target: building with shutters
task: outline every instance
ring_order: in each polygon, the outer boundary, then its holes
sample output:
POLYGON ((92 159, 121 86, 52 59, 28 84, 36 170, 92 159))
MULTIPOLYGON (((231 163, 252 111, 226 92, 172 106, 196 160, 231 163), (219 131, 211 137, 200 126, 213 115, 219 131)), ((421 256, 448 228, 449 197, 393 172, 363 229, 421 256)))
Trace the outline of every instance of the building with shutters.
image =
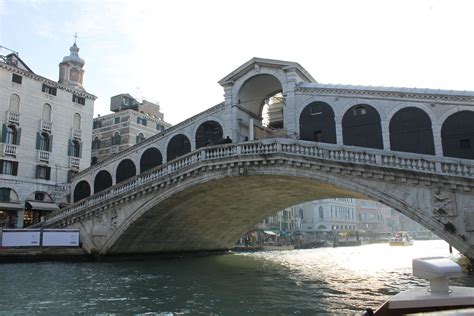
POLYGON ((96 97, 83 89, 84 61, 78 54, 79 49, 75 42, 67 55, 59 65, 59 80, 55 81, 38 75, 20 58, 18 53, 11 51, 0 46, 0 122, 2 126, 0 140, 0 227, 19 228, 38 222, 44 214, 59 208, 63 204, 68 203, 68 188, 66 184, 73 174, 90 166, 90 155, 94 101, 96 97))
POLYGON ((93 122, 92 145, 92 164, 99 162, 114 154, 141 142, 159 132, 163 131, 172 125, 164 121, 164 114, 160 112, 160 105, 144 100, 140 102, 128 94, 121 94, 116 96, 111 97, 110 109, 113 113, 108 115, 96 117, 93 122))

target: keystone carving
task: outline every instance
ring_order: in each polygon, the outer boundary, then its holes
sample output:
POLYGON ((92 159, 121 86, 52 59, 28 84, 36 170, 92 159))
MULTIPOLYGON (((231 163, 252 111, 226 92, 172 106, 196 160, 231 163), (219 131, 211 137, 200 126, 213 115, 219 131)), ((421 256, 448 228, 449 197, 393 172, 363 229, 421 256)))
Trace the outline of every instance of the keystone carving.
POLYGON ((453 196, 447 193, 438 192, 434 192, 432 200, 432 212, 433 216, 456 216, 456 211, 453 196))

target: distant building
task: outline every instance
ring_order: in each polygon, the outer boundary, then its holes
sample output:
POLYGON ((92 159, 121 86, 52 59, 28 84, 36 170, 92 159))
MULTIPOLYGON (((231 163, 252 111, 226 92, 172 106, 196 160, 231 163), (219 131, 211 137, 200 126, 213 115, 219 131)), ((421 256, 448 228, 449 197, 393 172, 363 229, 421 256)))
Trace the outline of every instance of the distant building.
POLYGON ((120 151, 122 151, 171 126, 171 124, 165 122, 163 113, 161 113, 159 105, 145 100, 141 103, 127 93, 111 97, 110 110, 115 113, 94 118, 93 124, 92 145, 92 164, 99 162, 120 151))
POLYGON ((0 57, 0 121, 2 125, 0 140, 0 226, 13 228, 26 226, 40 221, 41 216, 59 208, 61 204, 68 203, 67 183, 72 175, 90 165, 90 153, 92 130, 92 124, 95 96, 85 91, 82 85, 84 73, 83 67, 85 63, 78 55, 79 49, 75 42, 70 49, 70 55, 66 56, 59 65, 59 82, 54 81, 36 74, 27 65, 15 52, 0 57))

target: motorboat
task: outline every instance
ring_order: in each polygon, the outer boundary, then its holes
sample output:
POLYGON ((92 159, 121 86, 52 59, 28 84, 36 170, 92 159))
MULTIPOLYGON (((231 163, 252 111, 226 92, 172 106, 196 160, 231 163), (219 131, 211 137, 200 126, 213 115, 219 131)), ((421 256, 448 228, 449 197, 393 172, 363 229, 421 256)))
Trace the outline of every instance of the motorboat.
POLYGON ((390 246, 406 246, 413 245, 413 240, 409 234, 405 231, 400 231, 396 233, 395 234, 390 240, 389 243, 390 246))
POLYGON ((427 279, 431 282, 429 288, 415 288, 400 293, 392 297, 373 313, 369 308, 363 315, 375 315, 379 316, 390 315, 403 315, 417 313, 426 313, 440 315, 474 315, 474 288, 455 286, 449 287, 448 278, 460 277, 462 273, 461 267, 456 263, 448 258, 440 257, 430 257, 424 258, 412 259, 413 276, 427 279))

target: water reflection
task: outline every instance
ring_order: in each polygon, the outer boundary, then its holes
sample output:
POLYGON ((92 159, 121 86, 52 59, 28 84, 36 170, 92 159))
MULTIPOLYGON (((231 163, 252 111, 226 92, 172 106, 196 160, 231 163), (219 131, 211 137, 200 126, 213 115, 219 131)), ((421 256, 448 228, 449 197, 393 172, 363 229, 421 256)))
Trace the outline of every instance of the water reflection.
MULTIPOLYGON (((104 313, 137 314, 150 312, 195 315, 283 315, 294 314, 301 315, 354 313, 368 307, 376 307, 391 295, 410 287, 427 285, 427 281, 413 278, 411 271, 411 258, 416 257, 442 255, 449 256, 447 243, 440 241, 424 241, 408 247, 390 247, 385 244, 346 248, 328 248, 274 252, 265 252, 176 259, 126 262, 6 264, 0 265, 0 280, 2 287, 0 294, 0 314, 67 314, 74 313, 97 314, 104 313)), ((474 286, 474 276, 465 276, 456 283, 474 286)))

